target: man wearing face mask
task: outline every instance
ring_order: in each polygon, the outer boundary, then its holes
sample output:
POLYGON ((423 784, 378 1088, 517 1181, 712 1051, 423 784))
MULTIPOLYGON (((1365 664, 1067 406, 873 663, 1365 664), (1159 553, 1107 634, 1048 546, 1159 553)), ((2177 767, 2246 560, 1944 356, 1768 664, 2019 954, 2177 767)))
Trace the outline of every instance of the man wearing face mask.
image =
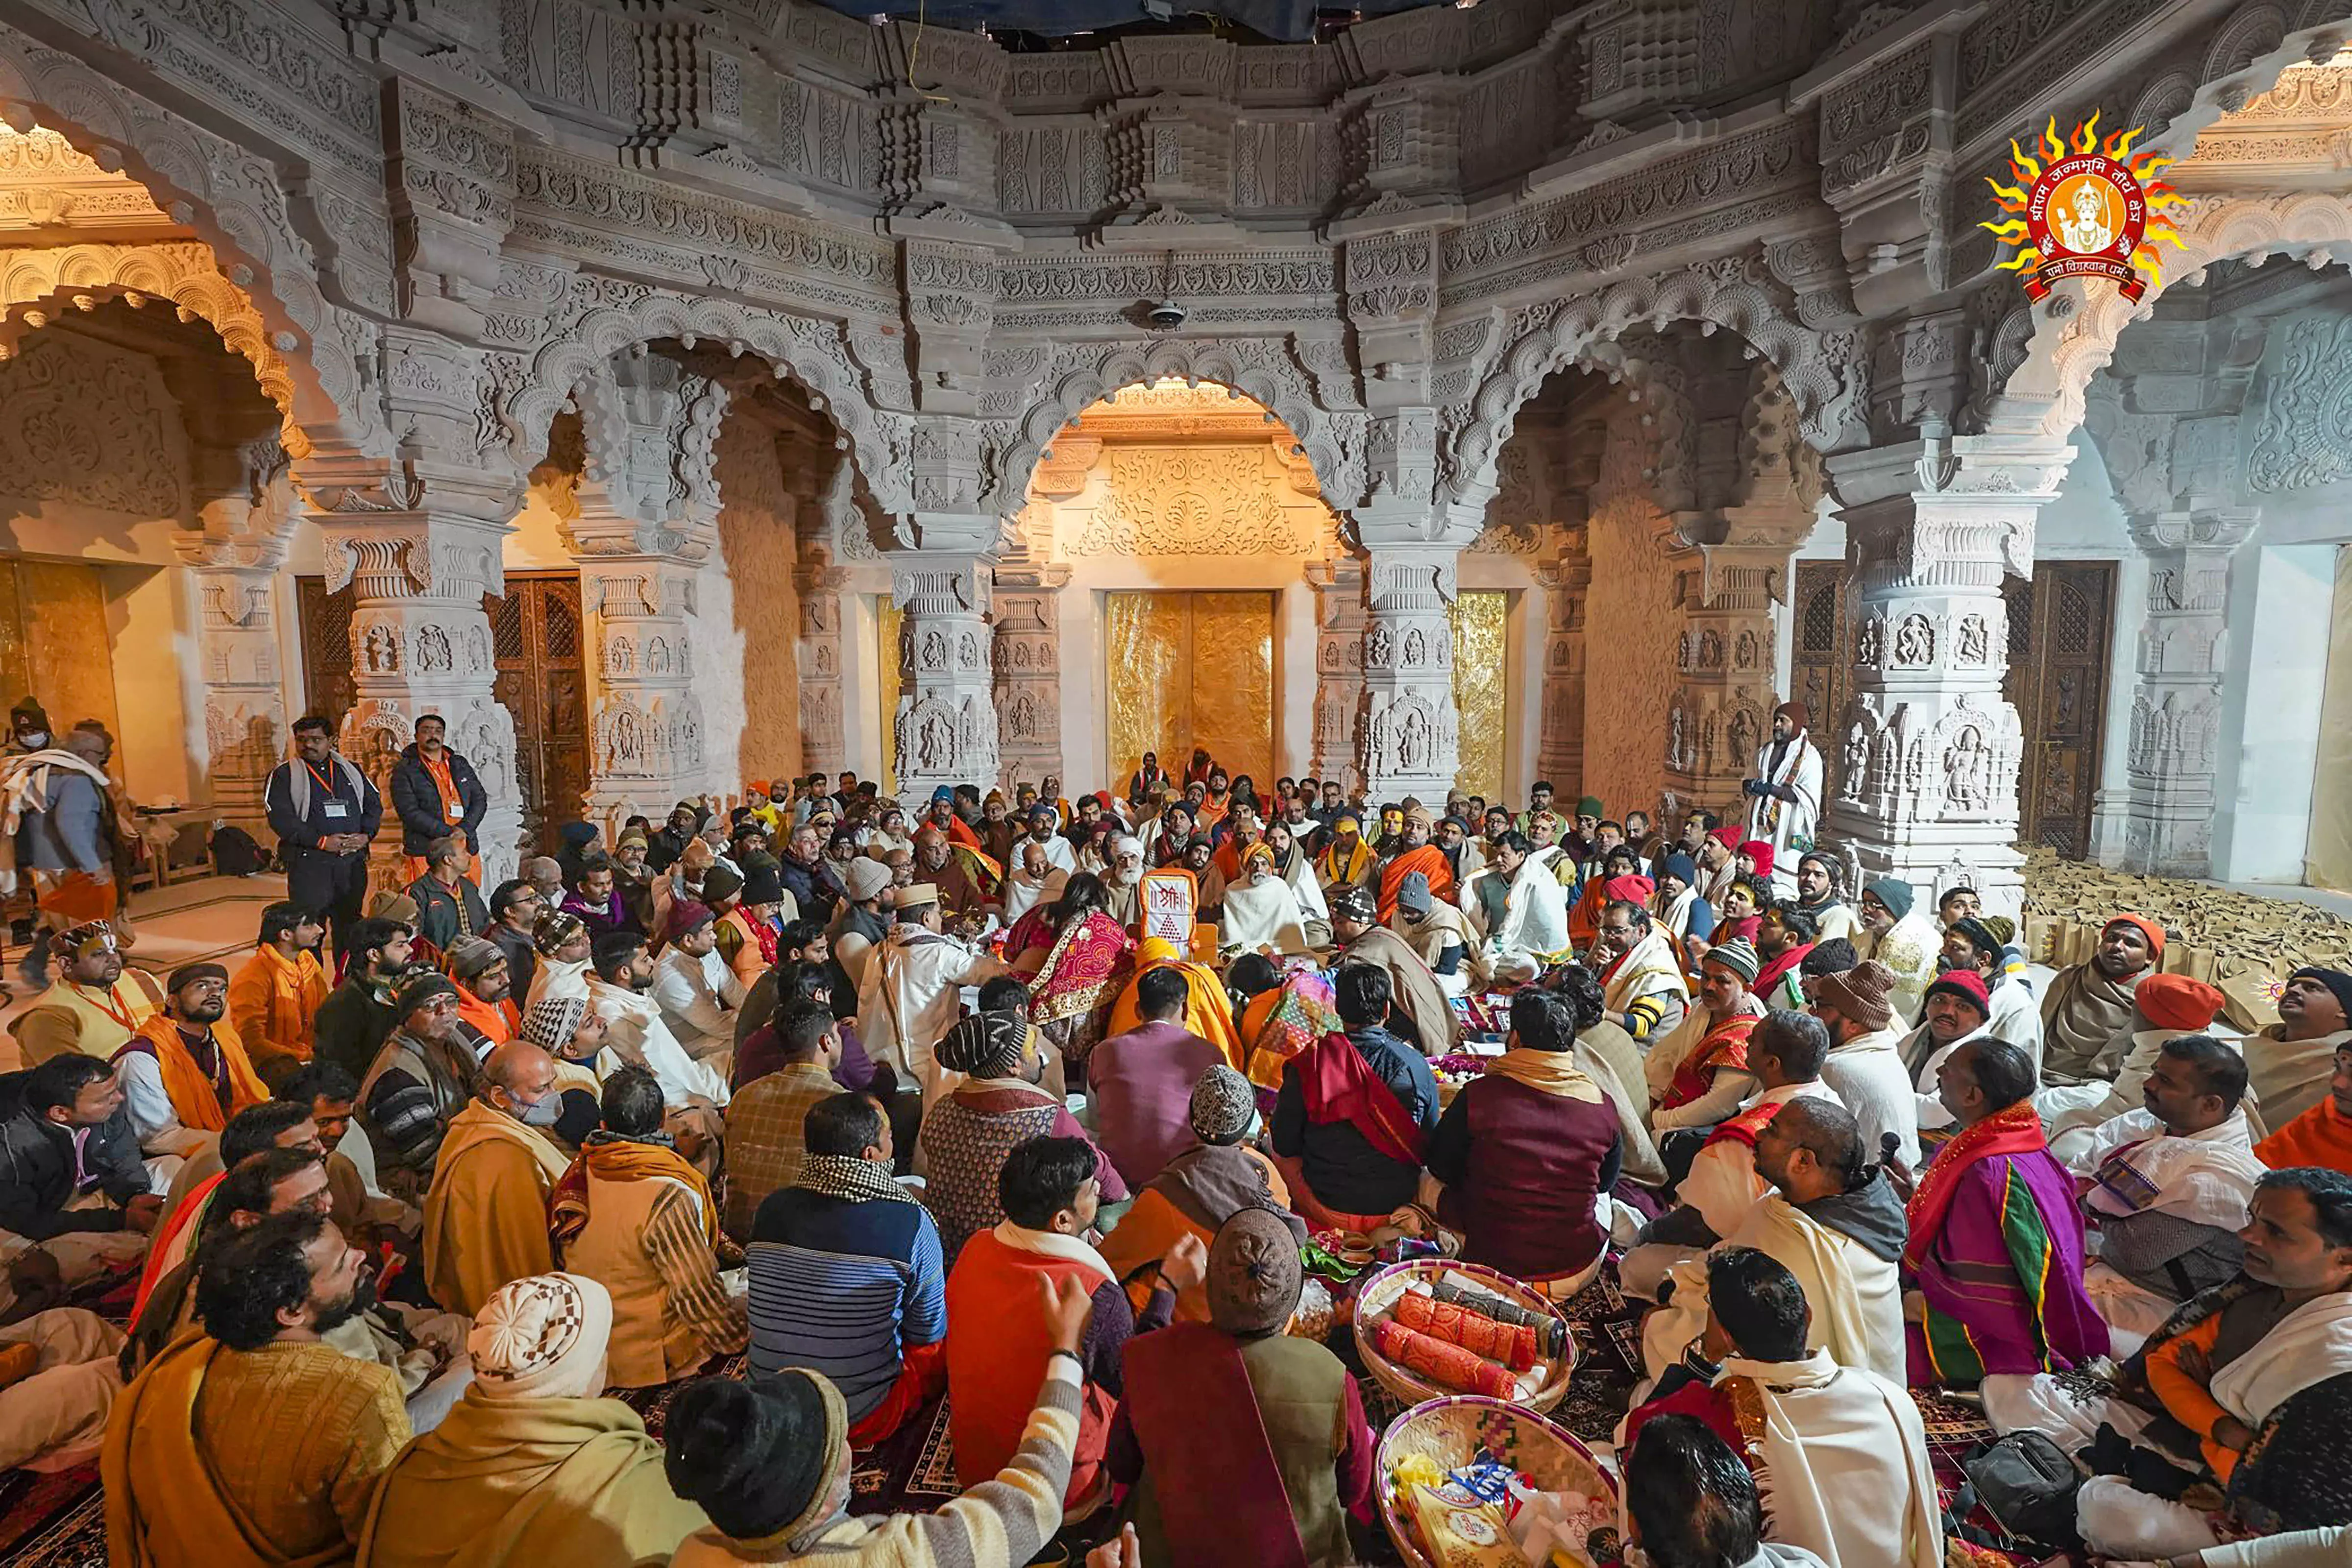
POLYGON ((491 1051, 476 1096, 450 1119, 424 1204, 424 1268, 430 1294, 451 1311, 476 1316, 495 1292, 509 1281, 551 1271, 553 1261, 546 1221, 549 1195, 569 1161, 548 1134, 563 1110, 553 1057, 539 1046, 516 1040, 491 1051))

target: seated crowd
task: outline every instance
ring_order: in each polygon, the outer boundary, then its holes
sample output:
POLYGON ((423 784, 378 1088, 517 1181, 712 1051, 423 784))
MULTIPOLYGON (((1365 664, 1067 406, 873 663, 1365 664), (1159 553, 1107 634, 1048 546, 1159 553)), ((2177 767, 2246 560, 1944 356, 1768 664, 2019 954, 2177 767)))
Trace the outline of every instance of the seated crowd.
POLYGON ((1640 1384, 1614 1442, 1625 1539, 1659 1568, 1937 1568, 1953 1540, 1916 1395, 1955 1393, 2074 1458, 2081 1544, 2105 1561, 2207 1564, 2345 1563, 2352 1501, 2352 972, 2297 970, 2267 1028, 2232 1034, 2220 988, 2161 968, 2167 933, 2126 912, 2043 988, 1975 892, 1879 877, 1846 896, 1842 862, 1693 813, 1668 836, 1538 785, 1525 812, 1470 797, 1378 807, 1328 781, 1281 779, 1269 798, 1200 754, 1180 782, 1147 757, 1123 796, 943 789, 912 813, 845 773, 593 830, 485 892, 465 835, 418 838, 408 888, 342 915, 273 904, 250 958, 146 975, 104 920, 55 933, 56 978, 13 1026, 24 1068, 0 1079, 0 1464, 52 1471, 96 1461, 117 1568, 302 1563, 1019 1564, 1076 1539, 1102 1564, 1350 1563, 1378 1525, 1377 1436, 1348 1364, 1292 1325, 1310 1251, 1403 1228, 1566 1306, 1604 1274, 1642 1304, 1640 1384), (854 1513, 853 1455, 932 1422, 942 1398, 960 1498, 930 1514, 854 1513), (1151 877, 1184 888, 1197 939, 1171 940, 1147 919, 1151 877), (658 1441, 633 1405, 605 1394, 661 1389, 658 1441), (132 1303, 127 1328, 87 1309, 113 1285, 132 1303))

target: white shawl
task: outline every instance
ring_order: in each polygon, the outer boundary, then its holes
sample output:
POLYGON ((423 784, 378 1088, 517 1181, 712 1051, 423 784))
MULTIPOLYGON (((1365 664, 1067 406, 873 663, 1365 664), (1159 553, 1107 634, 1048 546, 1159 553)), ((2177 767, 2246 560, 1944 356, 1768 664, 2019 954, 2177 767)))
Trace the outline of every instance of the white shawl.
POLYGON ((2310 1385, 2352 1370, 2352 1291, 2321 1296, 2289 1313, 2251 1349, 2214 1374, 2208 1387, 2213 1398, 2249 1426, 2258 1429, 2274 1408, 2310 1385))
POLYGON ((1511 879, 1507 894, 1504 915, 1497 929, 1486 935, 1490 946, 1500 956, 1553 955, 1570 946, 1565 891, 1549 868, 1531 856, 1526 858, 1511 879))
POLYGON ((1812 1552, 1830 1568, 1943 1568, 1945 1545, 1924 1427, 1917 1406, 1905 1388, 1865 1369, 1840 1366, 1822 1350, 1798 1363, 1763 1363, 1727 1357, 1716 1383, 1743 1378, 1758 1396, 1763 1426, 1747 1445, 1771 1539, 1812 1552))
POLYGON ((1277 873, 1253 883, 1239 878, 1228 883, 1223 905, 1220 941, 1222 946, 1254 950, 1271 944, 1278 951, 1303 951, 1307 947, 1303 914, 1296 892, 1277 873))
POLYGON ((1769 765, 1775 743, 1768 740, 1756 755, 1756 777, 1771 785, 1790 787, 1795 798, 1786 801, 1771 796, 1755 798, 1750 804, 1749 837, 1770 842, 1776 854, 1771 880, 1776 896, 1791 896, 1796 891, 1796 862, 1799 853, 1812 847, 1816 834, 1823 776, 1823 761, 1808 731, 1801 731, 1789 742, 1777 769, 1769 765))
POLYGON ((1633 1001, 1653 994, 1670 993, 1687 1000, 1690 993, 1673 946, 1664 932, 1654 926, 1610 972, 1604 985, 1604 1009, 1621 1014, 1633 1001))
POLYGON ((2172 1134, 2148 1112, 2141 1109, 2116 1116, 2097 1128, 2088 1149, 2068 1162, 2071 1174, 2094 1181, 2083 1202, 2095 1214, 2121 1218, 2159 1212, 2192 1223, 2233 1232, 2244 1227, 2254 1186, 2268 1167, 2253 1155, 2248 1121, 2242 1109, 2210 1129, 2189 1134, 2172 1134))
POLYGON ((1007 872, 1003 889, 1003 920, 1008 926, 1038 904, 1051 903, 1059 898, 1069 876, 1067 872, 1050 864, 1044 879, 1032 879, 1017 864, 1007 872))

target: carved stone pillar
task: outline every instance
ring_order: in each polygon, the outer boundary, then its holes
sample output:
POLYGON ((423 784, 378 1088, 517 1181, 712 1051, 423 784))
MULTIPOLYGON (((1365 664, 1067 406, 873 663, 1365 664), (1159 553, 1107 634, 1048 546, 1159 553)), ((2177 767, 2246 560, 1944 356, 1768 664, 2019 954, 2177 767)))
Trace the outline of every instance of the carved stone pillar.
POLYGON ((820 565, 801 565, 793 572, 802 616, 797 664, 801 687, 802 771, 823 771, 834 777, 846 767, 844 728, 843 618, 841 594, 850 575, 842 569, 820 565))
POLYGON ((2023 739, 2019 716, 2001 693, 2008 642, 2000 584, 2004 572, 2030 573, 2035 517, 2053 495, 2073 453, 2032 435, 1992 434, 1915 442, 1830 458, 1860 586, 1853 695, 1832 735, 1843 762, 1836 799, 1828 806, 1827 838, 1843 841, 1860 876, 1899 875, 1928 896, 1963 878, 1980 890, 1989 911, 2016 916, 2021 898, 2017 789, 2023 739))
POLYGON ((518 862, 520 819, 513 719, 495 699, 490 627, 481 600, 502 592, 502 521, 436 508, 437 496, 396 476, 376 490, 313 488, 329 509, 316 518, 325 538, 326 591, 352 590, 354 705, 344 722, 339 746, 386 796, 385 823, 375 842, 376 881, 387 885, 402 880, 401 832, 390 807, 389 774, 400 751, 413 740, 415 717, 431 712, 444 717, 449 746, 473 764, 490 802, 478 845, 487 883, 510 876, 518 862))
POLYGON ((1311 768, 1319 779, 1339 781, 1350 790, 1362 778, 1356 741, 1356 722, 1364 700, 1365 604, 1362 563, 1351 556, 1307 562, 1304 570, 1317 598, 1317 686, 1314 710, 1311 768))
POLYGON ((204 671, 206 789, 215 815, 268 841, 263 796, 268 774, 285 756, 290 740, 279 671, 274 585, 287 549, 281 533, 218 538, 201 529, 175 533, 173 548, 189 570, 197 605, 198 653, 204 671))
POLYGON ((268 841, 263 796, 268 774, 286 755, 290 739, 281 689, 275 586, 299 504, 289 473, 278 411, 247 379, 240 385, 197 358, 173 356, 159 362, 167 385, 179 403, 189 443, 189 470, 197 526, 173 534, 173 549, 189 571, 204 685, 205 790, 215 814, 268 841))
POLYGON ((1687 622, 1676 648, 1681 684, 1669 714, 1669 728, 1685 741, 1677 753, 1670 747, 1668 784, 1681 799, 1727 816, 1739 814, 1742 779, 1749 776, 1758 748, 1770 735, 1770 715, 1779 699, 1773 689, 1774 605, 1785 602, 1794 537, 1808 518, 1761 508, 1736 507, 1701 521, 1723 541, 1699 544, 1689 552, 1679 590, 1687 622))
POLYGON ((610 380, 586 384, 579 393, 587 465, 577 517, 565 524, 566 539, 578 560, 595 690, 591 707, 591 788, 583 808, 589 819, 614 828, 634 812, 660 820, 679 799, 706 792, 704 716, 696 685, 695 625, 699 575, 716 546, 719 496, 712 468, 712 444, 729 401, 728 388, 640 346, 613 356, 610 380))
POLYGON ((1570 549, 1559 559, 1538 568, 1538 580, 1547 592, 1548 631, 1543 668, 1538 776, 1553 782, 1559 795, 1571 800, 1581 796, 1584 758, 1585 603, 1593 566, 1585 545, 1586 528, 1578 524, 1570 549))
POLYGON ((894 597, 902 612, 900 662, 902 683, 894 715, 896 769, 902 795, 919 800, 941 785, 985 784, 1001 777, 998 717, 992 690, 991 630, 988 620, 992 569, 988 557, 977 552, 902 550, 889 552, 894 597))
POLYGON ((443 716, 450 747, 467 757, 490 801, 478 845, 487 883, 513 875, 521 826, 514 725, 496 698, 492 640, 483 596, 503 593, 502 542, 523 490, 522 476, 497 452, 476 443, 477 416, 489 384, 478 352, 434 335, 387 327, 381 351, 388 422, 413 434, 400 458, 371 457, 329 432, 296 470, 322 534, 327 591, 351 588, 354 706, 345 718, 339 746, 387 796, 385 826, 375 840, 373 877, 382 885, 404 880, 400 832, 389 807, 389 769, 424 713, 443 716))
POLYGON ((2137 683, 2129 720, 2128 793, 2121 802, 2103 802, 2103 819, 2121 828, 2100 845, 2100 859, 2136 873, 2199 877, 2210 874, 2210 845, 2215 806, 2215 751, 2226 641, 2225 612, 2230 557, 2259 523, 2259 508, 2231 508, 2157 513, 2131 518, 2132 538, 2149 557, 2150 571, 2146 619, 2137 642, 2137 683))
POLYGON ((1454 785, 1458 765, 1458 717, 1453 685, 1453 644, 1449 609, 1455 595, 1458 547, 1447 544, 1412 547, 1381 546, 1369 550, 1363 656, 1364 702, 1359 741, 1367 785, 1375 800, 1396 800, 1409 795, 1439 806, 1454 785))
POLYGON ((1059 653, 1059 596, 1071 573, 1067 565, 1007 563, 993 570, 993 695, 1001 724, 1000 781, 1008 788, 1016 780, 1066 776, 1061 728, 1062 689, 1059 653))

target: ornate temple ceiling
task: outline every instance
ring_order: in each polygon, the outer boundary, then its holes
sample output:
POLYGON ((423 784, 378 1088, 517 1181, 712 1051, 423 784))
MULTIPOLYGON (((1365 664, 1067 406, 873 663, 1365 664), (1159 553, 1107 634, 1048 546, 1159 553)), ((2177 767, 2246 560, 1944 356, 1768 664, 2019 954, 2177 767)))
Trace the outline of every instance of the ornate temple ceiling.
POLYGON ((1050 39, 1159 25, 1181 18, 1232 25, 1273 42, 1308 42, 1338 24, 1438 5, 1458 5, 1460 0, 1354 0, 1347 5, 1324 5, 1316 0, 824 0, 831 8, 861 19, 880 16, 906 19, 920 17, 931 25, 961 30, 1032 33, 1050 39))

